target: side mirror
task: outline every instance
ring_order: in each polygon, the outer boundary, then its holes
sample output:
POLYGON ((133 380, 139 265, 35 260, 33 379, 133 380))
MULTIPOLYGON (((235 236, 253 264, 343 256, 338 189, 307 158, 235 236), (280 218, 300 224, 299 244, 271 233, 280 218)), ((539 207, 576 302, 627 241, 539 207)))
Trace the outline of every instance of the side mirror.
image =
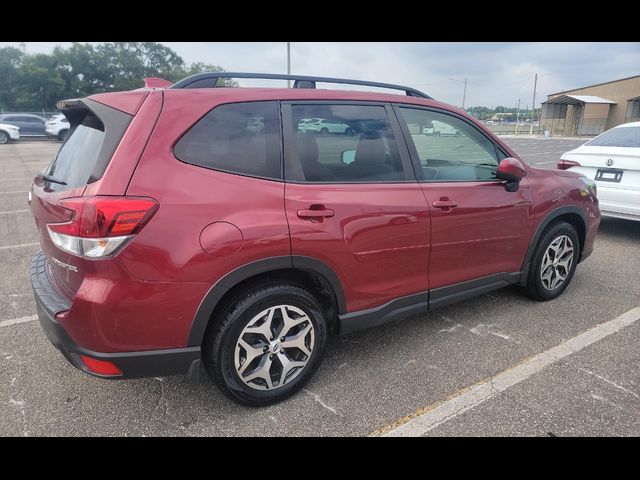
POLYGON ((499 165, 495 175, 497 179, 506 181, 505 187, 507 191, 512 192, 518 191, 520 181, 526 176, 526 171, 524 166, 520 160, 510 157, 502 160, 499 165))
POLYGON ((341 161, 346 165, 350 165, 355 159, 356 150, 347 150, 342 152, 341 157, 341 161))

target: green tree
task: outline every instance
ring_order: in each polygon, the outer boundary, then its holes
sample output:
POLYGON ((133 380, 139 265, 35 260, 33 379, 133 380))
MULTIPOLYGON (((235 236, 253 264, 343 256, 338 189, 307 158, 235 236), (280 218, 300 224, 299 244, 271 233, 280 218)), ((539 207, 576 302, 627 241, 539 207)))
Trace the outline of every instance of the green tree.
POLYGON ((7 110, 12 110, 15 106, 15 86, 19 83, 20 71, 24 57, 23 51, 13 47, 5 47, 0 49, 0 109, 7 110))
MULTIPOLYGON (((84 97, 95 93, 128 90, 144 87, 144 77, 161 77, 173 82, 195 73, 225 71, 222 67, 199 62, 189 65, 174 51, 162 44, 150 42, 115 42, 95 45, 74 43, 68 48, 56 47, 51 54, 25 55, 21 50, 11 47, 0 48, 0 107, 6 111, 26 110, 53 110, 59 99, 84 97)), ((227 85, 233 86, 238 84, 228 80, 227 85)))

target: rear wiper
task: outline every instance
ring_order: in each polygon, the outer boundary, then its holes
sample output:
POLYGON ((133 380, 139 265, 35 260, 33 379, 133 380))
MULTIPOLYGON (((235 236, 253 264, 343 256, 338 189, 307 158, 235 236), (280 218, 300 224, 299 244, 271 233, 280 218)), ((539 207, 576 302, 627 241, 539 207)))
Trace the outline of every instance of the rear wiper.
POLYGON ((40 177, 44 180, 53 183, 61 184, 66 186, 68 184, 64 181, 56 178, 52 176, 45 174, 41 173, 36 176, 40 177))

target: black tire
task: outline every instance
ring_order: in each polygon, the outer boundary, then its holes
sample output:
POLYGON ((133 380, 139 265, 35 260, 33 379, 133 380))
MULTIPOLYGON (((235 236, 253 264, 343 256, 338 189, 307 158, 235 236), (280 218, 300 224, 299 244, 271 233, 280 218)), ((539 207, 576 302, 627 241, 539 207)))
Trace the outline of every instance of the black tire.
POLYGON ((210 377, 229 398, 241 404, 254 407, 270 405, 281 401, 293 395, 307 383, 320 366, 325 351, 327 328, 324 312, 316 298, 303 288, 289 283, 279 282, 259 285, 251 290, 243 292, 230 302, 221 314, 221 320, 212 328, 207 331, 203 347, 203 362, 206 370, 210 377), (238 338, 253 317, 269 307, 282 304, 290 305, 304 310, 314 327, 315 341, 311 355, 300 373, 283 386, 272 390, 259 390, 252 388, 242 381, 235 367, 234 354, 238 338))
POLYGON ((345 135, 348 136, 354 136, 355 132, 354 128, 348 127, 345 132, 345 135))
POLYGON ((5 144, 9 142, 10 138, 10 136, 4 131, 0 131, 0 144, 5 144))
POLYGON ((68 131, 66 128, 65 130, 61 130, 58 135, 58 140, 63 142, 65 140, 68 133, 68 131))
POLYGON ((574 226, 566 222, 559 221, 549 225, 543 233, 540 238, 532 259, 524 292, 528 296, 539 301, 547 301, 556 298, 563 293, 571 281, 575 272, 581 248, 577 232, 574 226), (559 286, 552 290, 545 288, 542 282, 541 275, 541 268, 545 253, 552 242, 562 235, 568 236, 573 244, 573 259, 568 274, 565 279, 559 286))
POLYGON ((320 132, 321 135, 325 136, 329 134, 329 132, 327 128, 322 128, 320 132))

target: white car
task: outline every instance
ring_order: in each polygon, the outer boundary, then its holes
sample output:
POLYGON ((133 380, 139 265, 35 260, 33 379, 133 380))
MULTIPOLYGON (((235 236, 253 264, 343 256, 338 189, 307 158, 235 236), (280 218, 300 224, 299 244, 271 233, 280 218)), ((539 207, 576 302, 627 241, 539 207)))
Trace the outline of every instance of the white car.
POLYGON ((423 127, 423 134, 425 135, 442 136, 440 135, 460 136, 460 132, 450 125, 446 123, 440 122, 435 120, 429 123, 431 124, 423 127))
POLYGON ((70 125, 64 114, 56 114, 50 119, 45 123, 45 130, 48 137, 52 138, 56 138, 63 142, 70 128, 70 125))
POLYGON ((343 134, 348 136, 352 136, 356 133, 353 128, 346 124, 323 119, 315 119, 306 120, 303 124, 301 121, 298 125, 299 132, 306 133, 318 133, 323 135, 334 134, 343 134))
POLYGON ((640 122, 631 122, 614 127, 579 147, 563 154, 557 166, 561 169, 574 171, 582 174, 595 181, 602 215, 632 220, 640 221, 640 122))
POLYGON ((20 138, 19 127, 12 125, 0 123, 0 144, 5 144, 12 140, 19 140, 20 138))

